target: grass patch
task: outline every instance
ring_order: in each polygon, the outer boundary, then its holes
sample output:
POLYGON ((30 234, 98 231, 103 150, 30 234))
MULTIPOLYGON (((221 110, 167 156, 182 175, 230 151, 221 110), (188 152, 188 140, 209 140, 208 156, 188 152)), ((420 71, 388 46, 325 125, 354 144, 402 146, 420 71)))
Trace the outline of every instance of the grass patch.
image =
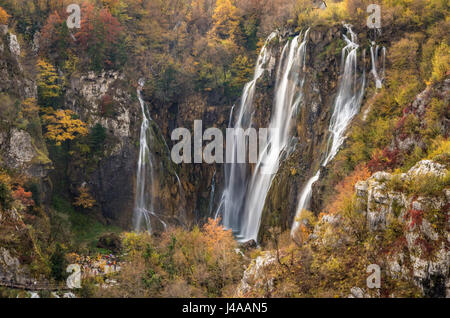
POLYGON ((108 232, 121 233, 122 229, 116 226, 106 225, 96 220, 94 216, 81 213, 76 211, 70 203, 62 197, 54 194, 52 202, 52 207, 59 213, 67 217, 71 227, 71 231, 73 235, 73 243, 75 247, 83 249, 88 249, 89 253, 106 253, 111 252, 104 249, 97 248, 96 245, 101 234, 108 232))

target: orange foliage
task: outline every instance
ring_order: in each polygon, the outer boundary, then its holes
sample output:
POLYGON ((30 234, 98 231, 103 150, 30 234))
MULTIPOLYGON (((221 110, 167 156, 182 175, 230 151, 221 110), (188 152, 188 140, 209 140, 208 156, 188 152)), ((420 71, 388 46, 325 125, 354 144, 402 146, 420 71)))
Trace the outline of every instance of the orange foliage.
POLYGON ((41 36, 40 40, 42 49, 48 49, 58 41, 59 36, 57 28, 61 26, 65 19, 65 13, 60 14, 56 11, 52 12, 47 19, 46 23, 43 27, 41 32, 41 36))
POLYGON ((223 226, 219 224, 220 219, 211 219, 211 217, 203 227, 206 243, 209 249, 211 250, 219 246, 225 242, 233 242, 233 236, 231 230, 226 230, 223 226))
POLYGON ((106 39, 107 44, 113 44, 117 42, 119 38, 118 35, 123 30, 118 20, 112 16, 109 10, 105 8, 98 11, 95 8, 91 3, 84 3, 82 9, 82 18, 80 31, 75 36, 80 43, 82 47, 87 48, 91 43, 101 42, 106 39))
POLYGON ((9 20, 10 16, 1 6, 0 8, 0 25, 4 25, 8 23, 8 18, 9 20))
POLYGON ((367 166, 357 166, 353 172, 342 180, 335 188, 337 194, 333 202, 332 202, 326 206, 325 211, 329 213, 335 213, 341 211, 344 207, 349 198, 351 198, 354 192, 354 188, 357 182, 364 180, 370 177, 371 174, 367 166))
POLYGON ((19 185, 15 191, 13 191, 12 196, 15 200, 19 201, 25 206, 32 206, 35 204, 33 199, 32 198, 32 192, 26 192, 23 187, 20 186, 19 185))

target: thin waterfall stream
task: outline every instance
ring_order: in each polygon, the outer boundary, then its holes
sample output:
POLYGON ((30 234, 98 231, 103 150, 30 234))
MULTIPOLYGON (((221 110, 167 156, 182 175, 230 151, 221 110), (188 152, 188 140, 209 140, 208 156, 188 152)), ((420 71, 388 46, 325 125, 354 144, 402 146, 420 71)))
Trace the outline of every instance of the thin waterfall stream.
POLYGON ((150 150, 149 143, 153 138, 152 134, 150 130, 151 118, 142 96, 142 89, 144 85, 144 81, 142 78, 137 89, 137 94, 142 113, 142 120, 140 132, 140 145, 137 169, 136 184, 136 192, 134 213, 133 220, 133 225, 136 232, 144 229, 152 233, 152 228, 151 217, 154 217, 162 224, 164 228, 167 228, 167 224, 155 213, 154 206, 154 198, 152 188, 154 181, 154 166, 155 158, 150 150))
MULTIPOLYGON (((350 25, 345 25, 346 29, 350 36, 350 39, 344 35, 346 45, 342 50, 342 73, 336 98, 333 107, 333 111, 329 126, 329 137, 326 152, 320 165, 324 167, 335 157, 345 139, 345 133, 348 126, 354 117, 359 111, 363 97, 365 88, 365 72, 359 78, 357 68, 357 51, 359 47, 356 35, 352 30, 350 25)), ((292 225, 291 231, 291 235, 295 235, 296 231, 300 225, 298 219, 304 209, 308 209, 312 195, 312 186, 320 177, 320 168, 306 183, 300 195, 295 218, 292 225)))

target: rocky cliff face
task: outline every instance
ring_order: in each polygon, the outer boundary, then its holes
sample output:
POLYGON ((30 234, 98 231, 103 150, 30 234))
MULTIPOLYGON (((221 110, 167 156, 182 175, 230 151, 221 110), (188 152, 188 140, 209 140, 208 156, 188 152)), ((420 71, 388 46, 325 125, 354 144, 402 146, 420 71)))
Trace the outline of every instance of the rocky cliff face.
POLYGON ((139 110, 140 106, 136 96, 135 88, 130 83, 123 74, 116 72, 105 72, 98 74, 90 72, 86 74, 74 75, 70 78, 70 85, 65 94, 64 98, 67 108, 75 111, 91 130, 95 126, 101 127, 105 130, 106 138, 101 150, 101 156, 93 166, 80 166, 76 160, 72 161, 67 168, 67 174, 69 181, 69 188, 73 195, 77 195, 77 188, 82 184, 87 184, 92 190, 94 197, 99 205, 102 215, 110 221, 126 228, 130 228, 134 201, 134 187, 137 157, 137 149, 136 140, 139 140, 140 117, 139 110))
POLYGON ((40 192, 43 200, 48 201, 47 193, 50 187, 47 177, 52 164, 48 157, 48 152, 43 138, 39 119, 35 120, 24 119, 23 114, 18 111, 18 107, 24 100, 36 98, 37 94, 36 83, 28 68, 23 65, 22 59, 27 58, 27 53, 22 50, 15 34, 9 32, 7 26, 0 25, 0 102, 1 106, 0 113, 0 157, 4 167, 21 174, 39 184, 40 192))
POLYGON ((384 231, 396 222, 401 225, 402 234, 399 238, 402 248, 393 248, 390 252, 385 265, 389 274, 395 277, 405 276, 414 281, 420 288, 425 296, 432 297, 450 297, 450 279, 449 275, 450 261, 450 238, 449 234, 450 226, 449 219, 450 189, 446 188, 427 194, 419 194, 409 193, 404 190, 396 188, 394 184, 418 184, 425 179, 434 180, 448 177, 448 171, 445 166, 432 161, 425 160, 418 163, 406 173, 395 175, 384 172, 378 172, 366 181, 360 182, 356 185, 357 195, 361 208, 358 212, 363 214, 367 221, 367 227, 370 232, 384 231))
POLYGON ((262 252, 254 259, 245 272, 237 292, 238 296, 298 296, 296 297, 334 295, 342 297, 401 297, 407 295, 431 297, 450 297, 449 271, 450 261, 448 170, 441 163, 425 160, 418 163, 406 173, 396 175, 384 172, 376 173, 368 179, 355 185, 356 201, 342 213, 327 214, 320 217, 315 225, 305 216, 301 221, 304 226, 303 241, 298 241, 296 246, 262 252), (369 288, 366 284, 367 273, 366 268, 371 264, 377 264, 381 271, 381 288, 369 288), (429 188, 428 192, 422 190, 420 195, 416 194, 418 183, 424 188, 429 188))

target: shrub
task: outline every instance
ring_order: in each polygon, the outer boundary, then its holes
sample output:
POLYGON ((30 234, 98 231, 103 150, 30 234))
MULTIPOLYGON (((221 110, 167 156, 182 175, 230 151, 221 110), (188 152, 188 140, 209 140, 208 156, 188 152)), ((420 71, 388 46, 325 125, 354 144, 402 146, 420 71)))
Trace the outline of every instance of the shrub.
POLYGON ((58 281, 60 281, 64 280, 68 276, 66 272, 67 262, 65 256, 65 250, 61 244, 57 243, 54 251, 50 258, 51 268, 51 274, 54 279, 58 281))
POLYGON ((11 190, 9 186, 3 182, 0 182, 0 203, 2 210, 7 210, 11 208, 11 204, 13 201, 13 199, 11 195, 11 190))
POLYGON ((1 6, 0 8, 0 25, 4 25, 8 23, 8 18, 9 20, 10 16, 1 6))
POLYGON ((89 188, 86 186, 80 186, 78 189, 79 192, 79 196, 75 198, 74 205, 79 207, 83 207, 85 209, 89 209, 93 208, 96 202, 95 200, 89 192, 89 188))
POLYGON ((415 175, 415 176, 406 182, 407 189, 410 194, 421 195, 440 195, 443 189, 450 186, 450 172, 447 172, 445 176, 439 177, 432 173, 422 174, 415 175))
POLYGON ((35 203, 32 198, 32 192, 26 192, 23 187, 19 186, 18 186, 16 190, 13 191, 12 196, 14 199, 20 201, 25 207, 32 206, 35 204, 35 203))
POLYGON ((441 137, 433 141, 432 147, 428 156, 428 159, 437 161, 442 162, 448 164, 450 161, 450 141, 446 138, 441 137))
POLYGON ((431 82, 434 83, 441 81, 450 73, 450 47, 444 42, 442 42, 435 51, 432 61, 432 69, 431 82))
POLYGON ((128 295, 132 293, 138 296, 148 295, 152 296, 189 297, 224 296, 227 290, 233 290, 235 285, 240 280, 242 273, 242 257, 235 251, 237 245, 230 231, 223 228, 218 221, 210 219, 201 229, 197 227, 189 231, 178 228, 168 230, 159 237, 152 237, 147 233, 125 233, 122 239, 123 247, 128 254, 128 263, 123 265, 123 269, 119 274, 118 279, 120 286, 109 293, 112 295, 128 295), (136 287, 129 286, 131 281, 137 281, 129 275, 137 276, 140 280, 134 284, 136 287), (136 288, 133 292, 128 288, 136 288))
POLYGON ((354 192, 355 185, 360 181, 365 180, 371 176, 370 172, 367 166, 358 166, 353 172, 342 180, 335 188, 336 195, 334 200, 326 206, 325 211, 329 213, 334 213, 343 211, 345 206, 350 198, 351 198, 354 192))

